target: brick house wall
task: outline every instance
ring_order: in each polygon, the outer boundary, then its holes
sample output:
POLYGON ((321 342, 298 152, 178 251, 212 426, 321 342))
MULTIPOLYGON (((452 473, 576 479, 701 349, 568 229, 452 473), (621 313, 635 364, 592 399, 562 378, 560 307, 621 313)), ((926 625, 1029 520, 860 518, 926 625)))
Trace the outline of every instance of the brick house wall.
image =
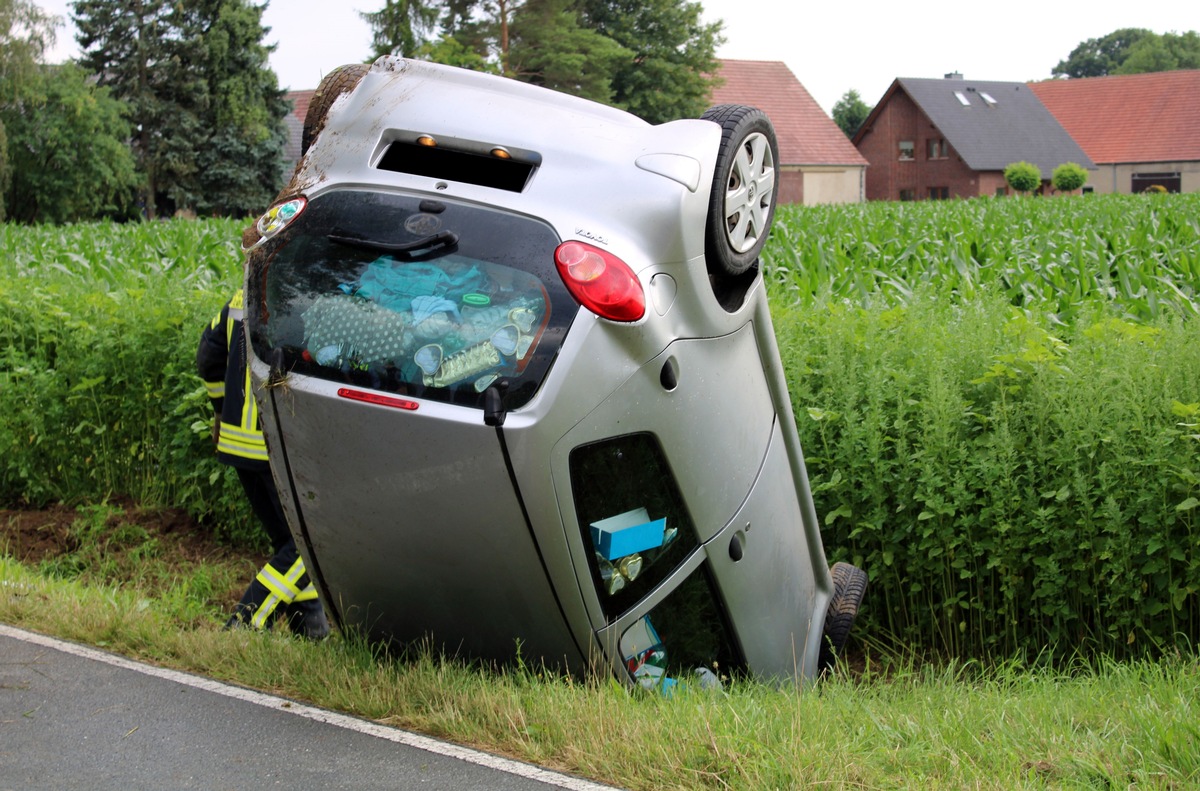
POLYGON ((859 150, 871 165, 866 169, 866 200, 901 200, 906 190, 914 200, 930 199, 930 189, 936 189, 939 197, 943 187, 947 198, 992 195, 1006 184, 1001 173, 981 173, 970 170, 952 148, 948 146, 944 157, 930 158, 930 140, 937 141, 939 149, 945 140, 941 133, 903 90, 895 92, 870 129, 858 143, 859 150), (912 159, 900 159, 900 141, 912 142, 912 159))
POLYGON ((777 204, 804 204, 804 174, 798 168, 789 166, 779 166, 776 171, 779 182, 779 189, 776 199, 777 204))

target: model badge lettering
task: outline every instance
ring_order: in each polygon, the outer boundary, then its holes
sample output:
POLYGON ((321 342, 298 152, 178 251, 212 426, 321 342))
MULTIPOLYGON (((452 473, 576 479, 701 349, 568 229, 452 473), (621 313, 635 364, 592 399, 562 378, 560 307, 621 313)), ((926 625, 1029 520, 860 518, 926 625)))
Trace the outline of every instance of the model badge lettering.
POLYGON ((603 245, 608 245, 608 239, 605 237, 582 228, 576 228, 575 233, 578 236, 603 245))

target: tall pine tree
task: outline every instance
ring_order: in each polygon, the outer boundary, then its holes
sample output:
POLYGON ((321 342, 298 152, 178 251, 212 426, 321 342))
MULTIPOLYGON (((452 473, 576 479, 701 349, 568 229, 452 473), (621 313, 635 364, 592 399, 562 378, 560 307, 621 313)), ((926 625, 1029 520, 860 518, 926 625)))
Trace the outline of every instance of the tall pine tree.
POLYGON ((191 35, 191 56, 197 95, 205 97, 192 105, 206 140, 195 156, 198 166, 195 176, 187 181, 188 204, 203 214, 240 215, 261 211, 272 199, 282 184, 283 151, 288 135, 282 119, 290 112, 274 71, 269 68, 268 58, 272 48, 262 43, 268 30, 262 24, 262 8, 244 0, 192 0, 182 5, 188 10, 181 22, 191 35))
POLYGON ((612 76, 619 63, 627 59, 631 54, 613 40, 581 26, 574 0, 527 0, 514 14, 509 29, 508 73, 515 78, 552 89, 604 103, 611 103, 613 98, 612 76))
POLYGON ((687 0, 580 0, 584 25, 611 39, 633 54, 615 69, 612 79, 615 104, 653 123, 699 116, 707 107, 717 67, 716 49, 723 41, 721 22, 705 24, 700 19, 702 8, 700 3, 687 0))
POLYGON ((270 49, 261 42, 268 31, 261 23, 262 7, 247 0, 75 0, 73 7, 83 65, 128 106, 134 127, 133 149, 144 184, 145 212, 151 219, 165 210, 193 209, 203 213, 242 214, 263 209, 282 183, 282 154, 287 135, 282 120, 288 111, 276 77, 266 64, 270 49))
POLYGON ((160 192, 170 189, 192 166, 188 156, 180 154, 182 130, 190 127, 179 108, 173 106, 170 98, 180 64, 172 58, 172 34, 171 10, 167 0, 134 0, 130 3, 111 0, 76 0, 72 5, 74 20, 78 30, 77 40, 82 53, 78 64, 96 77, 100 86, 107 86, 114 97, 126 105, 133 126, 132 149, 143 181, 142 198, 147 216, 152 219, 158 215, 160 192))

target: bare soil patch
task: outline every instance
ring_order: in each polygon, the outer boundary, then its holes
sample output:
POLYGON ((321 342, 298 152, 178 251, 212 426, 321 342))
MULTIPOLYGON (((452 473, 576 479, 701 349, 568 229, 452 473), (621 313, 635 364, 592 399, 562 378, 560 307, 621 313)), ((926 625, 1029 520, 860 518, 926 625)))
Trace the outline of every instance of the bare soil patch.
MULTIPOLYGON (((124 524, 142 528, 151 537, 156 538, 172 557, 189 563, 255 561, 260 554, 247 547, 233 547, 219 543, 207 529, 181 509, 144 509, 126 498, 109 502, 121 510, 108 518, 108 528, 124 524)), ((35 565, 43 561, 79 550, 79 542, 72 530, 73 524, 90 516, 76 508, 59 504, 41 508, 0 508, 0 546, 22 563, 35 565)))

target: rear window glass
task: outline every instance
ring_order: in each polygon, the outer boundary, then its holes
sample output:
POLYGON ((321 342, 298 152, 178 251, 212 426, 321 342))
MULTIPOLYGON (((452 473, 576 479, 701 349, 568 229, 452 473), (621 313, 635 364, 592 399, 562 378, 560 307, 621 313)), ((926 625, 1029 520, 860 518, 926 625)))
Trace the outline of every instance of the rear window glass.
POLYGON ((578 307, 561 284, 552 257, 559 238, 546 223, 490 208, 398 194, 347 191, 328 194, 313 200, 255 263, 250 276, 248 319, 255 353, 283 370, 411 396, 481 407, 483 391, 500 386, 506 408, 516 408, 530 400, 543 380, 578 307))

